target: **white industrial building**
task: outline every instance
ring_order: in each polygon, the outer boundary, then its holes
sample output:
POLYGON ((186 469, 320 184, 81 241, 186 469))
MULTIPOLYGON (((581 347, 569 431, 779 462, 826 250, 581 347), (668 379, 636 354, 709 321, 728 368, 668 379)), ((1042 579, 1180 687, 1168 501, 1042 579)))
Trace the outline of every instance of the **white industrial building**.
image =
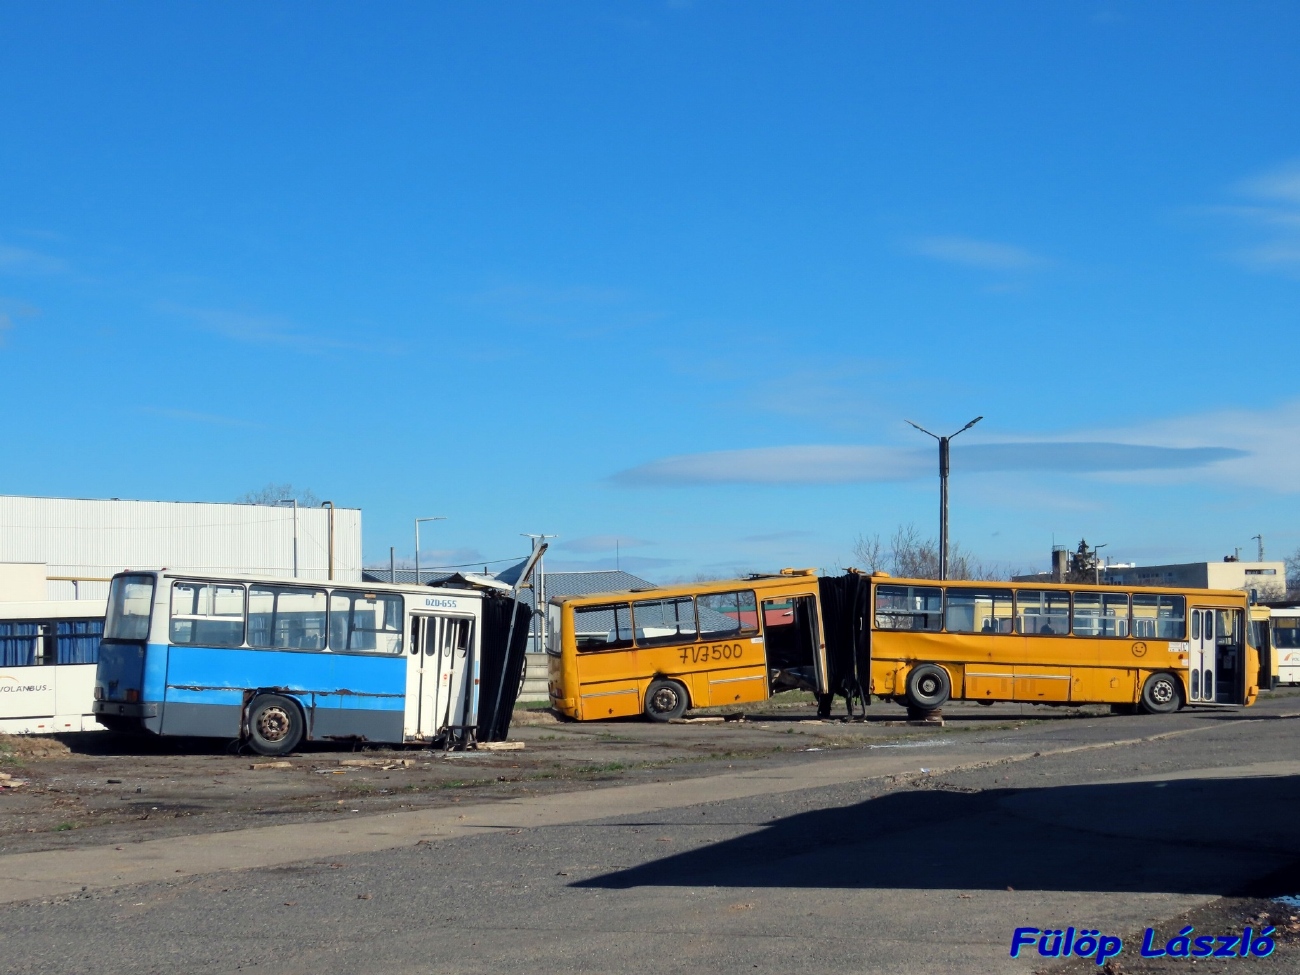
POLYGON ((167 567, 197 572, 262 574, 320 580, 361 581, 361 509, 259 504, 51 498, 0 496, 0 563, 14 564, 0 574, 0 600, 32 599, 32 580, 38 573, 46 579, 43 599, 104 599, 109 577, 126 568, 167 567))

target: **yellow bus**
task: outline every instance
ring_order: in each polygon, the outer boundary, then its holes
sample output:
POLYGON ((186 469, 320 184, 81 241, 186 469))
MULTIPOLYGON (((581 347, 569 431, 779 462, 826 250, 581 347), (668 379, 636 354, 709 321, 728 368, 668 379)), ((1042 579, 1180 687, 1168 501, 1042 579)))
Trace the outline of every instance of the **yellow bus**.
POLYGON ((819 581, 813 570, 786 569, 779 575, 622 593, 556 597, 550 601, 548 681, 552 707, 568 717, 583 720, 640 715, 663 722, 681 716, 688 708, 747 703, 766 699, 775 690, 800 687, 813 690, 826 686, 825 644, 820 614, 819 581))
POLYGON ((803 688, 816 693, 825 714, 835 693, 865 705, 874 695, 922 712, 937 710, 950 700, 1003 701, 1063 705, 1103 703, 1155 713, 1173 712, 1184 706, 1243 706, 1255 702, 1261 681, 1260 656, 1251 640, 1250 609, 1244 592, 1032 583, 941 582, 857 573, 818 578, 812 570, 785 569, 782 574, 634 592, 558 597, 550 604, 549 688, 554 709, 578 720, 639 715, 670 721, 690 708, 757 702, 782 689, 803 688))
POLYGON ((1233 590, 1196 590, 1034 583, 946 582, 898 579, 877 574, 872 577, 873 615, 870 642, 870 692, 922 710, 940 707, 949 699, 1060 704, 1103 703, 1136 706, 1149 713, 1172 712, 1184 706, 1253 705, 1260 687, 1259 654, 1250 641, 1247 594, 1233 590))

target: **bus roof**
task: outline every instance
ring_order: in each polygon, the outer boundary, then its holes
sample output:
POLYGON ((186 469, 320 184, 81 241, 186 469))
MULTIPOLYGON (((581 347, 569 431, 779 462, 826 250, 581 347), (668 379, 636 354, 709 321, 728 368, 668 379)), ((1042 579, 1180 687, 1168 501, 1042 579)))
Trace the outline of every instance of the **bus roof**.
MULTIPOLYGON (((816 578, 815 569, 785 569, 778 574, 664 586, 647 589, 613 590, 601 593, 555 596, 550 599, 550 604, 597 604, 639 595, 643 598, 668 598, 695 594, 731 591, 744 588, 761 590, 789 588, 816 578)), ((1235 600, 1246 598, 1243 590, 1200 589, 1144 586, 1128 586, 1086 583, 1015 582, 995 580, 949 580, 943 583, 933 579, 897 577, 881 572, 860 574, 878 584, 935 587, 990 588, 1024 590, 1131 592, 1162 594, 1183 594, 1194 592, 1235 600)))
POLYGON ((115 575, 154 574, 164 578, 190 580, 205 582, 257 583, 338 589, 343 588, 356 591, 402 593, 408 594, 419 593, 456 592, 460 594, 481 593, 487 591, 497 591, 510 592, 510 587, 492 580, 478 585, 473 578, 465 577, 461 585, 418 585, 412 584, 296 578, 292 577, 230 573, 218 573, 165 568, 130 568, 115 575))
POLYGON ((705 581, 640 589, 614 590, 598 593, 553 596, 549 601, 554 605, 573 603, 596 604, 636 595, 642 598, 669 598, 691 595, 733 591, 739 589, 770 590, 788 589, 801 586, 806 589, 809 582, 816 583, 816 572, 812 569, 783 569, 780 574, 754 575, 743 578, 705 581))

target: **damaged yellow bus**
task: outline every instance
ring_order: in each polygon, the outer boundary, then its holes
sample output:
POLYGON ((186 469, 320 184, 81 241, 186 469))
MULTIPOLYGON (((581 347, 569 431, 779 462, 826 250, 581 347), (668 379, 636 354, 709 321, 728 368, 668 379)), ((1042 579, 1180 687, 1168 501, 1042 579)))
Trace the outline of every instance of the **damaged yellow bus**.
POLYGON ((774 690, 799 687, 813 690, 825 684, 826 664, 820 612, 819 581, 813 570, 786 569, 779 575, 627 592, 552 598, 549 608, 548 685, 553 708, 566 716, 580 720, 643 715, 653 720, 666 721, 680 717, 688 708, 747 703, 766 699, 774 690))
POLYGON ((919 712, 935 711, 951 700, 1001 701, 1059 705, 1105 704, 1163 714, 1188 706, 1246 706, 1254 703, 1261 683, 1260 654, 1251 640, 1250 609, 1245 592, 1036 583, 948 582, 894 578, 883 573, 817 577, 812 570, 785 569, 781 574, 633 592, 554 598, 549 606, 549 688, 554 709, 578 720, 644 715, 655 720, 673 720, 688 709, 759 701, 782 689, 801 688, 815 692, 825 715, 835 695, 846 698, 850 713, 873 698, 890 700, 919 712))

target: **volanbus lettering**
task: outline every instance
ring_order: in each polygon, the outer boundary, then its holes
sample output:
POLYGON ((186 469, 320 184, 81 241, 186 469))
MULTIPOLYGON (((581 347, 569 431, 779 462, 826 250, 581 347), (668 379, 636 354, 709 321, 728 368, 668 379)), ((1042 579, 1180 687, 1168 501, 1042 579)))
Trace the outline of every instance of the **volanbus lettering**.
POLYGON ((739 660, 743 657, 744 648, 742 644, 729 644, 723 643, 719 644, 684 647, 680 652, 680 660, 681 664, 692 663, 696 664, 729 660, 739 660))

